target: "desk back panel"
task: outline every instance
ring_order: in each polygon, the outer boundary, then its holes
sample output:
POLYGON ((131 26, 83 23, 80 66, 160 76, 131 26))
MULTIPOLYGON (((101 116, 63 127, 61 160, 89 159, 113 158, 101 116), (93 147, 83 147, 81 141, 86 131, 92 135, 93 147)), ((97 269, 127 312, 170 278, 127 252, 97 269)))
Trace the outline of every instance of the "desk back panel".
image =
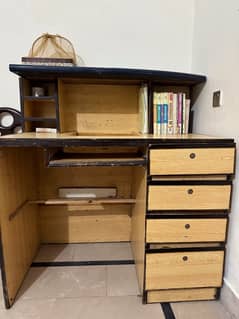
POLYGON ((59 98, 60 124, 61 132, 75 131, 79 134, 97 134, 139 134, 139 93, 140 85, 138 84, 125 85, 121 84, 91 84, 82 83, 76 80, 61 80, 59 83, 59 98))
POLYGON ((67 206, 40 206, 40 218, 39 220, 41 243, 80 243, 113 242, 126 242, 130 241, 131 225, 131 209, 130 205, 107 205, 104 206, 103 210, 84 211, 80 210, 69 211, 67 206))

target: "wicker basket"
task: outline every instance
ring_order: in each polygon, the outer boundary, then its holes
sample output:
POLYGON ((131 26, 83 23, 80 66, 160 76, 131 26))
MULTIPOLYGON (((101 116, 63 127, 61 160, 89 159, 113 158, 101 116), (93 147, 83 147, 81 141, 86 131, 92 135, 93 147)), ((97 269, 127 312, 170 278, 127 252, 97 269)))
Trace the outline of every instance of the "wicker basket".
POLYGON ((77 57, 73 45, 69 40, 62 36, 57 34, 51 34, 45 33, 36 39, 33 43, 28 56, 31 59, 23 58, 22 61, 25 62, 33 62, 37 63, 38 60, 40 64, 42 63, 47 64, 47 62, 51 63, 71 63, 76 66, 77 62, 77 57))

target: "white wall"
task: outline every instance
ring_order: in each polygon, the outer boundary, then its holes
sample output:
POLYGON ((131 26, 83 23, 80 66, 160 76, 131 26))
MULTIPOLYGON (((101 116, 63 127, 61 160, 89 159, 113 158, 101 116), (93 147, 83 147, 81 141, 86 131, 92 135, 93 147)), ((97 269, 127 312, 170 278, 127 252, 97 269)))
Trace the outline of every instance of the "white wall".
MULTIPOLYGON (((196 120, 194 125, 196 132, 214 135, 231 137, 235 138, 239 150, 239 83, 238 79, 239 71, 239 0, 195 0, 195 26, 193 42, 193 50, 192 71, 208 75, 208 81, 197 102, 195 109, 196 113, 195 116, 196 120), (223 92, 223 106, 218 108, 212 108, 212 92, 220 88, 223 92)), ((239 297, 239 196, 238 160, 237 163, 237 178, 234 182, 234 186, 232 206, 232 211, 230 217, 230 223, 226 265, 225 279, 227 283, 239 297)))
POLYGON ((19 63, 21 57, 26 55, 34 39, 39 35, 46 32, 61 34, 71 39, 77 51, 88 66, 111 66, 128 67, 153 68, 190 72, 193 14, 193 0, 122 0, 118 1, 108 0, 70 0, 66 1, 52 0, 42 0, 38 1, 26 0, 0 1, 0 85, 0 106, 11 106, 15 107, 19 106, 17 77, 8 72, 8 63, 19 63))

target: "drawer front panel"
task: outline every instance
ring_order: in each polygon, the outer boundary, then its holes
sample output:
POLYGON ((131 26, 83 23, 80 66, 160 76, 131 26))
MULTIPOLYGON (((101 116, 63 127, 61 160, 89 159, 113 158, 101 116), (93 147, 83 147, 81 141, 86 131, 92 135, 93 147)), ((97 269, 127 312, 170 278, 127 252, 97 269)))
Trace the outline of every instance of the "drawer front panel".
POLYGON ((149 185, 148 210, 207 210, 214 209, 222 210, 229 209, 230 203, 230 199, 231 185, 188 185, 170 186, 166 185, 162 186, 159 186, 149 185))
POLYGON ((147 303, 164 302, 175 302, 179 301, 208 300, 212 300, 216 298, 217 290, 217 288, 198 288, 196 289, 187 289, 165 290, 161 290, 151 291, 147 292, 147 303))
POLYGON ((234 160, 235 148, 193 148, 191 149, 156 149, 150 150, 150 175, 164 175, 193 174, 229 174, 233 173, 234 169, 234 160))
POLYGON ((194 219, 187 218, 183 219, 147 219, 147 226, 146 237, 147 243, 176 243, 199 242, 221 242, 225 241, 226 228, 227 222, 226 218, 218 219, 214 218, 210 219, 194 219))
POLYGON ((146 275, 145 290, 167 289, 188 288, 213 287, 220 287, 222 283, 223 263, 224 255, 224 251, 202 251, 198 252, 155 253, 146 254, 146 275))

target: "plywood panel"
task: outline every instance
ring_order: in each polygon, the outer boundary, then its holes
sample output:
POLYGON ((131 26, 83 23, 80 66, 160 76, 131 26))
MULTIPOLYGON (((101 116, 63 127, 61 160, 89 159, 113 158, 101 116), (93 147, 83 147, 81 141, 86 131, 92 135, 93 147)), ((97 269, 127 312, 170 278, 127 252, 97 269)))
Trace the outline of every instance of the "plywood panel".
MULTIPOLYGON (((59 98, 61 126, 61 132, 73 131, 77 131, 77 119, 76 121, 77 114, 82 114, 84 120, 80 121, 80 115, 79 118, 79 130, 84 133, 87 127, 87 133, 89 133, 92 127, 91 122, 91 117, 97 118, 97 114, 107 114, 108 124, 104 122, 101 127, 97 124, 97 129, 104 134, 105 129, 111 127, 111 133, 114 133, 114 124, 112 127, 112 123, 115 123, 114 118, 116 114, 124 114, 123 132, 126 134, 131 134, 138 133, 139 129, 138 112, 138 99, 139 85, 116 85, 88 84, 69 82, 60 82, 59 87, 60 98, 59 98)), ((94 135, 96 127, 93 127, 92 133, 94 135)))
POLYGON ((117 197, 120 201, 116 204, 112 204, 103 205, 103 209, 95 207, 93 211, 86 208, 72 211, 71 208, 57 206, 48 208, 41 205, 40 212, 41 238, 41 242, 87 242, 120 241, 129 241, 130 237, 131 208, 132 204, 122 204, 123 199, 131 199, 132 167, 92 167, 74 168, 70 167, 50 168, 44 167, 42 150, 38 151, 39 163, 39 170, 38 179, 39 185, 38 198, 47 200, 53 198, 58 198, 58 187, 117 187, 117 197))
POLYGON ((137 276, 140 290, 142 294, 144 287, 144 277, 145 245, 145 225, 146 203, 146 178, 147 174, 145 168, 141 168, 137 167, 139 168, 134 168, 133 181, 133 186, 132 193, 136 200, 136 204, 132 208, 132 222, 131 241, 134 258, 136 266, 137 276))
POLYGON ((139 130, 139 120, 137 114, 117 113, 77 113, 76 131, 79 135, 96 134, 96 135, 101 134, 111 135, 118 134, 137 134, 139 130))
POLYGON ((75 243, 98 242, 130 241, 131 224, 130 207, 113 205, 113 207, 108 207, 104 210, 89 211, 68 211, 66 207, 60 206, 47 207, 42 205, 40 208, 40 225, 41 243, 75 243))
POLYGON ((34 158, 33 150, 29 149, 1 149, 0 154, 0 195, 1 209, 0 213, 1 225, 1 237, 2 243, 4 268, 2 269, 5 273, 6 280, 5 284, 7 292, 7 306, 10 306, 13 302, 17 292, 25 275, 28 270, 37 250, 39 243, 39 238, 37 226, 37 205, 31 205, 27 204, 27 200, 31 199, 35 199, 36 193, 35 181, 34 158))
POLYGON ((179 174, 183 175, 188 174, 232 174, 234 170, 234 166, 235 148, 193 148, 189 149, 155 149, 150 151, 150 175, 175 175, 179 174))
POLYGON ((230 199, 231 185, 178 185, 176 186, 172 185, 168 186, 164 186, 149 186, 149 196, 148 209, 151 210, 204 210, 217 209, 224 210, 229 209, 230 203, 230 199))
POLYGON ((185 242, 183 243, 192 242, 223 242, 225 239, 227 220, 226 218, 220 219, 194 219, 187 218, 183 219, 158 219, 160 220, 151 219, 147 220, 147 234, 146 239, 148 243, 176 243, 185 242))
POLYGON ((163 253, 158 253, 146 254, 146 290, 164 289, 185 288, 215 287, 220 287, 222 283, 223 263, 224 255, 224 251, 202 251, 198 252, 185 252, 163 253))
POLYGON ((216 298, 217 289, 215 288, 200 288, 196 289, 185 289, 167 290, 163 290, 149 291, 147 294, 147 303, 168 302, 190 301, 203 300, 212 300, 216 298))

